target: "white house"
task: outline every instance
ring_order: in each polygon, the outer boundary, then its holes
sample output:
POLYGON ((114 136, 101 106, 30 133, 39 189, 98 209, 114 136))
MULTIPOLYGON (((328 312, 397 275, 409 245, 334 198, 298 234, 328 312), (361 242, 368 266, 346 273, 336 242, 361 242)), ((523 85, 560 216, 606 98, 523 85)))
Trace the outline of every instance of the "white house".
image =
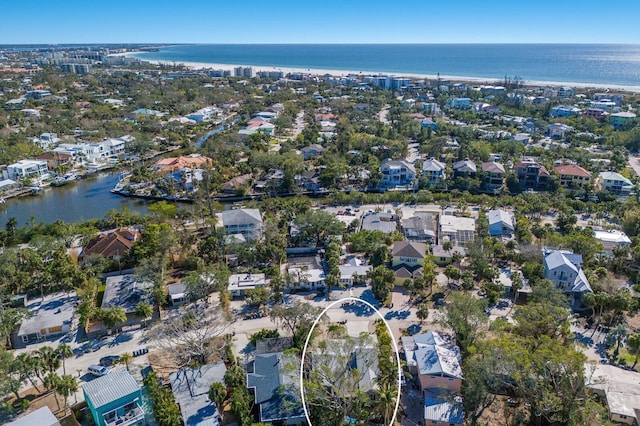
POLYGON ((487 214, 489 225, 489 235, 492 236, 511 238, 515 232, 515 221, 514 217, 511 213, 501 209, 494 210, 490 210, 487 214))
POLYGON ((623 232, 618 230, 596 230, 593 237, 600 241, 603 245, 603 251, 606 253, 612 253, 613 249, 618 246, 623 247, 628 247, 631 245, 631 241, 629 237, 623 232))
POLYGON ((222 224, 228 234, 241 234, 248 240, 259 240, 262 235, 262 229, 263 223, 260 211, 257 209, 235 209, 233 210, 227 210, 222 212, 222 224))
POLYGON ((445 164, 432 157, 423 162, 422 169, 422 174, 428 179, 428 183, 433 185, 436 184, 445 178, 445 164))
POLYGON ((6 174, 6 178, 13 180, 21 180, 29 178, 38 179, 47 177, 49 173, 47 162, 43 160, 21 160, 13 164, 7 166, 6 174))
POLYGON ((475 232, 475 222, 473 218, 461 217, 450 215, 441 215, 439 219, 440 243, 447 241, 451 241, 453 245, 464 246, 466 242, 473 241, 475 232))
POLYGON ((543 248, 544 262, 545 278, 553 282, 557 288, 570 295, 572 308, 580 308, 582 304, 582 296, 588 292, 593 292, 585 274, 581 267, 582 261, 582 256, 565 250, 551 250, 543 248))
POLYGON ((615 172, 601 172, 596 181, 596 188, 599 190, 605 190, 615 195, 622 196, 628 196, 633 188, 633 184, 631 181, 620 174, 615 172))
POLYGON ((254 289, 260 287, 266 287, 269 281, 265 279, 265 274, 252 274, 234 274, 229 277, 228 284, 228 290, 233 297, 244 297, 247 290, 254 289))

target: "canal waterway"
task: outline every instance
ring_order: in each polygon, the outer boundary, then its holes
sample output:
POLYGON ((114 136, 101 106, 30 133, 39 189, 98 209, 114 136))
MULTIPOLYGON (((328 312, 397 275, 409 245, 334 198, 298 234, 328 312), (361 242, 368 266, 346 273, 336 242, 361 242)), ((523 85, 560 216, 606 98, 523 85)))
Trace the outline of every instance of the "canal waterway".
POLYGON ((46 188, 38 195, 8 199, 4 205, 0 205, 0 225, 4 228, 9 218, 15 217, 21 227, 31 222, 31 217, 36 222, 52 223, 60 219, 66 223, 74 223, 96 218, 101 219, 111 209, 121 209, 125 207, 133 211, 145 214, 147 210, 147 203, 139 199, 127 198, 111 193, 110 190, 114 188, 120 177, 118 173, 100 173, 93 176, 58 187, 46 188))

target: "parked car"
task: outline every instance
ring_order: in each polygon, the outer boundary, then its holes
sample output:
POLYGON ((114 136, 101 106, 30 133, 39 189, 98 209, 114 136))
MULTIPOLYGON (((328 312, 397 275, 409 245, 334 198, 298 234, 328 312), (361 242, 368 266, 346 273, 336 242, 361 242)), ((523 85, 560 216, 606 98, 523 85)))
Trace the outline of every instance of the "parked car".
POLYGON ((99 365, 90 365, 88 368, 88 372, 93 375, 98 377, 103 376, 109 373, 109 368, 99 365))
POLYGON ((111 355, 100 358, 99 363, 102 366, 108 367, 119 362, 120 360, 120 356, 116 355, 111 355))

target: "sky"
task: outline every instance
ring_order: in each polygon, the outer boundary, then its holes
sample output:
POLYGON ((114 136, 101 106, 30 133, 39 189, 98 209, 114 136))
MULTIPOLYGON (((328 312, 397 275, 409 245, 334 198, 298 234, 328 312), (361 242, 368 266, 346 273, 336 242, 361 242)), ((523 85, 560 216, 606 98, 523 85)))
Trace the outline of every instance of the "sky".
POLYGON ((638 22, 640 3, 636 0, 612 2, 589 0, 509 0, 395 0, 322 0, 221 1, 113 0, 32 0, 28 1, 4 1, 1 7, 3 19, 0 24, 0 44, 123 43, 611 43, 640 44, 638 22))

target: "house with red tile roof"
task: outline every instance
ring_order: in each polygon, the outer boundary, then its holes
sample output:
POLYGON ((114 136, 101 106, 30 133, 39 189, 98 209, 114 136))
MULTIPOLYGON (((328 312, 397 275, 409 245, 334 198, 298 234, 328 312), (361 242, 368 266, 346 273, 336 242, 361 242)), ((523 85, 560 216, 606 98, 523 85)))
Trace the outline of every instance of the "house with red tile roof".
POLYGON ((561 186, 570 189, 582 188, 588 186, 591 180, 591 174, 585 169, 577 165, 571 164, 564 164, 555 167, 556 172, 558 173, 561 186))
POLYGON ((140 237, 140 232, 124 228, 120 228, 110 232, 100 234, 89 242, 82 252, 82 257, 85 258, 92 255, 100 256, 111 259, 117 256, 122 256, 126 254, 140 237))
POLYGON ((198 154, 192 154, 188 156, 184 156, 164 158, 159 160, 154 164, 154 168, 162 172, 169 172, 186 168, 199 168, 213 165, 213 161, 211 158, 198 154))

